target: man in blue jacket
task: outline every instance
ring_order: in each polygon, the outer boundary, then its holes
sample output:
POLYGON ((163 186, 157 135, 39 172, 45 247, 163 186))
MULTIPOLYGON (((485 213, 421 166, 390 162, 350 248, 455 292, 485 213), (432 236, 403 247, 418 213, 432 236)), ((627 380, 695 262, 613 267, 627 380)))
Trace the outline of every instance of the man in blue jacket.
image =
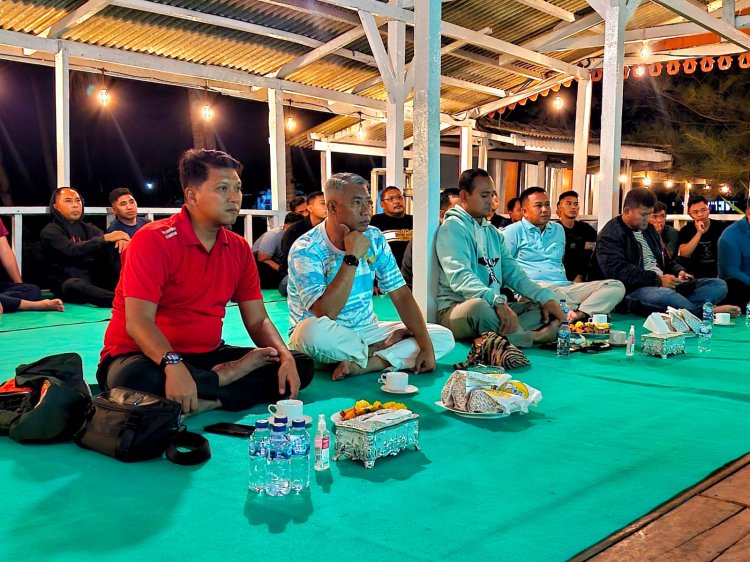
POLYGON ((493 181, 485 170, 477 168, 464 171, 459 178, 459 203, 445 213, 445 220, 438 230, 436 241, 436 250, 441 270, 439 280, 437 301, 438 321, 453 332, 455 339, 471 339, 484 332, 492 331, 506 336, 512 344, 521 347, 553 341, 563 314, 552 290, 543 288, 530 280, 506 249, 501 234, 486 218, 492 212, 493 181), (503 284, 525 297, 525 302, 509 303, 501 291, 503 284))
POLYGON ((719 240, 719 276, 726 281, 728 288, 727 302, 744 308, 750 300, 750 200, 749 198, 745 217, 737 221, 725 230, 719 240))
MULTIPOLYGON (((649 218, 656 203, 656 196, 647 188, 638 188, 630 191, 625 198, 621 215, 610 220, 599 233, 595 251, 595 263, 600 271, 599 278, 617 279, 625 285, 626 291, 625 301, 630 312, 645 315, 655 312, 663 312, 669 306, 679 309, 686 309, 698 317, 702 316, 702 307, 705 302, 716 304, 725 298, 727 291, 726 283, 719 279, 695 279, 669 256, 649 218)), ((729 306, 718 306, 715 311, 737 314, 739 309, 729 306)))

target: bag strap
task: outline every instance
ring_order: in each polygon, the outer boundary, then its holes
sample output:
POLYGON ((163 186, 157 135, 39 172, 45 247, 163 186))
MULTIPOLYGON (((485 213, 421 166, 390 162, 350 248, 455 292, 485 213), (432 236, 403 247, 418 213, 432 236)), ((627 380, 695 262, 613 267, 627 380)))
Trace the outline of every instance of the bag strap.
POLYGON ((167 459, 176 464, 188 466, 199 464, 208 460, 211 458, 211 452, 210 445, 207 439, 201 435, 196 433, 180 430, 173 438, 167 447, 165 453, 167 459), (178 448, 186 448, 190 451, 179 451, 178 448))

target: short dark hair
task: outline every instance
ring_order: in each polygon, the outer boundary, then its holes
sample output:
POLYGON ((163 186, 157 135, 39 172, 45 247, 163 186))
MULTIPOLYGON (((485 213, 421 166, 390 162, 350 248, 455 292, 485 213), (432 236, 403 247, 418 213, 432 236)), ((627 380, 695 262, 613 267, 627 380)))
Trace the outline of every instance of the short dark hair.
POLYGON ((515 197, 510 199, 507 203, 506 208, 509 213, 513 210, 516 204, 516 203, 520 203, 520 199, 519 197, 515 197))
POLYGON ((451 196, 458 196, 459 190, 455 188, 447 188, 440 193, 440 210, 443 211, 447 210, 452 207, 450 200, 451 196))
POLYGON ((284 225, 291 224, 304 220, 305 217, 301 214, 293 212, 288 212, 285 217, 284 221, 284 225))
POLYGON ((289 201, 288 206, 290 211, 294 211, 294 209, 302 204, 306 204, 307 203, 307 199, 303 196, 296 196, 289 201))
POLYGON ((395 186, 387 186, 381 191, 380 198, 381 196, 381 200, 387 192, 393 190, 400 192, 398 193, 403 193, 399 187, 395 186))
POLYGON ((533 186, 526 189, 520 194, 520 199, 522 207, 530 197, 530 196, 534 194, 541 193, 546 195, 546 191, 541 187, 537 186, 533 186))
POLYGON ((308 205, 312 203, 313 200, 319 197, 324 197, 324 192, 322 191, 316 191, 309 193, 306 200, 308 205))
POLYGON ((59 197, 62 190, 69 190, 74 191, 78 194, 82 201, 83 201, 83 197, 77 189, 73 187, 67 186, 61 186, 63 187, 56 188, 56 189, 53 193, 53 202, 56 203, 59 201, 59 197))
POLYGON ((239 176, 242 174, 243 168, 242 164, 237 160, 225 152, 217 150, 197 149, 193 148, 186 151, 182 154, 178 164, 181 185, 183 190, 190 186, 193 186, 204 183, 208 177, 208 168, 230 168, 236 170, 239 176))
POLYGON ((689 210, 691 206, 701 203, 708 205, 708 201, 704 196, 700 195, 692 195, 688 198, 687 209, 689 210))
POLYGON ((629 191, 625 197, 623 203, 623 208, 636 209, 640 207, 653 208, 657 201, 655 194, 647 188, 634 188, 629 191))
POLYGON ((567 198, 568 197, 574 197, 577 199, 579 198, 579 194, 576 191, 572 190, 571 190, 561 193, 558 199, 557 205, 559 206, 563 199, 567 198))
POLYGON ((654 206, 653 211, 653 213, 663 212, 662 211, 666 212, 667 208, 666 204, 660 201, 657 201, 654 206))
POLYGON ((109 201, 111 206, 115 205, 114 204, 120 197, 129 195, 132 196, 132 192, 127 188, 120 187, 122 188, 117 188, 111 191, 109 195, 109 201))
POLYGON ((462 171, 458 181, 459 190, 463 190, 470 194, 473 192, 474 186, 474 179, 478 177, 490 177, 489 173, 485 170, 480 168, 473 168, 462 171))

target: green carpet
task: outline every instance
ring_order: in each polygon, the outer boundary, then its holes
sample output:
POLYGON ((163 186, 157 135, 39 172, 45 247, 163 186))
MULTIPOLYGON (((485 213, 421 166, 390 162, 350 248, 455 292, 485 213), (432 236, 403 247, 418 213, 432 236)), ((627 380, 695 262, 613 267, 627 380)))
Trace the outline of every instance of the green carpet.
MULTIPOLYGON (((516 377, 541 389, 545 398, 530 415, 483 421, 467 420, 442 411, 434 405, 453 362, 463 359, 469 347, 461 345, 442 361, 437 372, 415 377, 420 392, 404 401, 420 415, 422 452, 406 451, 396 457, 379 460, 371 471, 347 459, 337 461, 328 473, 314 475, 311 491, 295 498, 250 498, 246 491, 246 443, 238 439, 210 435, 214 458, 202 466, 185 469, 162 460, 126 465, 70 444, 25 446, 0 438, 0 494, 4 505, 2 559, 96 560, 256 560, 273 557, 295 560, 563 560, 632 521, 721 465, 747 452, 750 425, 746 351, 750 332, 741 321, 736 327, 715 329, 712 353, 699 356, 696 339, 688 340, 688 355, 663 360, 644 356, 626 359, 622 348, 595 356, 578 354, 559 360, 552 351, 530 350, 531 367, 519 371, 516 377)), ((92 381, 103 332, 102 310, 70 306, 63 317, 76 319, 66 326, 50 326, 46 313, 5 315, 0 372, 8 378, 16 365, 56 352, 75 350, 83 355, 87 381, 92 381), (14 326, 29 328, 34 321, 43 328, 9 331, 14 326)), ((375 374, 334 383, 322 372, 302 395, 308 415, 331 414, 359 399, 388 399, 378 388, 375 374)), ((212 412, 188 421, 193 431, 219 420, 252 422, 265 408, 239 413, 212 412)), ((229 311, 224 334, 229 344, 248 344, 235 307, 229 311)), ((288 320, 285 302, 268 303, 268 311, 285 336, 288 320)), ((396 318, 387 298, 379 298, 376 306, 381 319, 396 318)), ((641 319, 616 317, 616 328, 640 327, 641 319)))

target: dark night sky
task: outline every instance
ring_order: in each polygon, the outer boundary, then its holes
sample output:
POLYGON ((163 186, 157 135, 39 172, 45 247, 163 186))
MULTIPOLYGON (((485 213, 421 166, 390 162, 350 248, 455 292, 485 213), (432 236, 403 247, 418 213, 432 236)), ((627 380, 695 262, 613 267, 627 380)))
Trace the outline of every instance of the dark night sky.
MULTIPOLYGON (((107 87, 113 101, 103 109, 97 99, 102 79, 99 75, 71 72, 70 132, 71 140, 71 184, 83 192, 87 205, 106 205, 108 192, 121 185, 133 191, 140 206, 167 206, 178 202, 181 195, 176 166, 179 155, 192 145, 187 90, 178 87, 107 77, 107 87), (149 191, 146 182, 155 185, 149 191)), ((16 205, 46 205, 55 186, 55 121, 53 68, 28 64, 0 61, 0 149, 16 205)), ((218 148, 225 150, 240 160, 246 168, 242 178, 247 199, 244 207, 253 207, 257 193, 270 187, 270 162, 268 144, 268 104, 211 94, 218 148)), ((306 193, 320 188, 320 161, 318 152, 293 148, 293 174, 306 193)), ((369 178, 370 168, 382 165, 382 158, 335 155, 333 171, 353 171, 369 178)), ((294 108, 299 131, 329 119, 331 114, 294 108)))

